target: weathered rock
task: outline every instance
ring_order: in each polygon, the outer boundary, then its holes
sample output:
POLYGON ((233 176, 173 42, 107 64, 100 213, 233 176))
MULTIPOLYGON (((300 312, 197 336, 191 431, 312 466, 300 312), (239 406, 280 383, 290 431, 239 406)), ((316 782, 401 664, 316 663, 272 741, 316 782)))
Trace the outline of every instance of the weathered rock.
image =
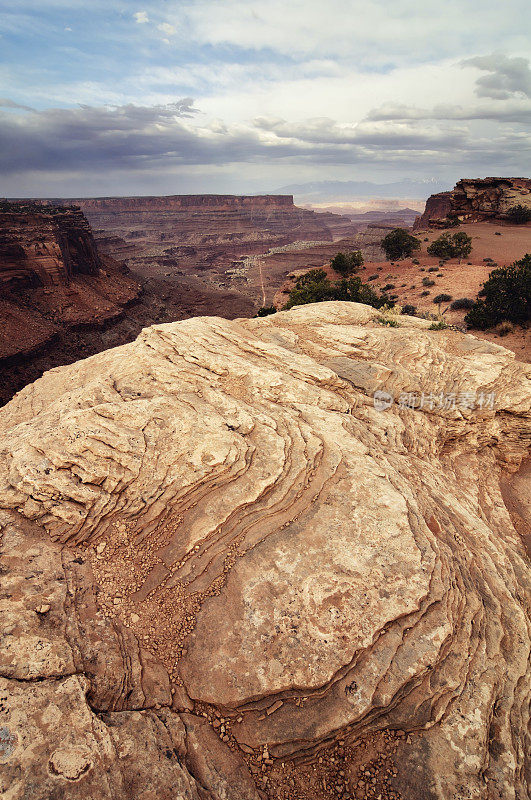
POLYGON ((424 214, 415 221, 415 229, 437 226, 452 220, 467 222, 503 219, 511 206, 520 205, 531 207, 531 178, 485 178, 483 179, 463 179, 458 182, 452 191, 433 195, 427 201, 424 214))
POLYGON ((52 371, 17 395, 0 413, 0 498, 5 511, 3 553, 8 586, 4 600, 8 631, 0 656, 15 722, 2 739, 9 776, 18 774, 16 798, 34 781, 45 798, 59 773, 90 797, 108 797, 94 780, 102 755, 117 797, 165 797, 173 779, 184 797, 258 798, 242 755, 249 761, 259 789, 273 800, 276 791, 262 774, 279 760, 310 759, 338 740, 353 742, 402 730, 396 741, 388 785, 405 800, 526 799, 530 684, 529 565, 519 534, 528 507, 522 479, 531 428, 530 369, 503 348, 454 331, 430 331, 428 321, 402 316, 398 329, 380 323, 380 311, 352 303, 322 303, 256 320, 201 318, 146 329, 134 343, 52 371), (58 706, 76 696, 68 738, 38 719, 36 691, 58 706), (13 750, 18 724, 34 730, 38 748, 13 750), (387 410, 378 411, 372 399, 377 389, 396 398, 387 410), (29 779, 34 758, 53 765, 46 772, 29 779), (88 735, 88 722, 99 711, 97 744, 88 735), (148 759, 157 765, 148 791, 148 759), (407 397, 424 399, 408 408, 407 397))

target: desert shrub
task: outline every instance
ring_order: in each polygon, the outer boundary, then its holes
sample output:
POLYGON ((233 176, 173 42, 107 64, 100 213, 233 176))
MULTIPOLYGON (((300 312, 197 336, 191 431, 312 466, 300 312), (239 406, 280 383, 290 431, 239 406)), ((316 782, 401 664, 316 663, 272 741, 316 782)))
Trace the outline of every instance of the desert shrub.
POLYGON ((523 258, 515 262, 510 266, 493 270, 478 295, 478 299, 465 317, 465 322, 469 327, 484 329, 492 327, 503 321, 514 323, 525 327, 531 319, 531 254, 526 254, 523 258))
POLYGON ((410 315, 412 316, 416 314, 417 308, 415 305, 409 304, 405 304, 402 308, 401 314, 410 315))
POLYGON ((260 308, 255 316, 256 317, 265 317, 265 316, 273 314, 277 312, 277 310, 275 306, 271 305, 272 306, 264 306, 260 308))
POLYGON ((378 279, 379 275, 377 273, 375 274, 371 274, 373 275, 368 276, 367 280, 370 281, 372 281, 378 279))
POLYGON ((514 332, 514 328, 513 324, 507 321, 503 321, 497 326, 496 330, 498 335, 502 337, 514 332))
POLYGON ((450 306, 451 310, 470 310, 474 304, 474 300, 470 298, 458 298, 452 302, 450 306))
POLYGON ((396 228, 385 236, 381 242, 381 246, 389 260, 396 260, 410 256, 421 247, 421 243, 419 239, 413 236, 404 229, 400 228, 396 228))
POLYGON ((531 220, 531 208, 525 206, 521 204, 513 206, 507 211, 507 219, 514 224, 525 224, 531 220))
POLYGON ((437 267, 430 267, 428 270, 428 272, 437 272, 439 268, 437 267))
POLYGON ((452 296, 448 294, 444 293, 441 293, 433 298, 433 302, 436 303, 441 304, 445 302, 449 302, 452 300, 452 296))
POLYGON ((350 275, 358 271, 363 264, 363 257, 361 251, 358 250, 345 253, 343 252, 339 252, 332 258, 330 263, 332 268, 338 273, 344 276, 350 275))
POLYGON ((413 260, 412 258, 412 264, 417 265, 420 263, 418 259, 414 258, 413 260))
POLYGON ((389 299, 386 295, 377 293, 370 287, 362 282, 359 276, 351 276, 332 283, 328 278, 325 271, 321 269, 313 269, 298 278, 289 295, 288 300, 284 308, 288 309, 294 306, 332 300, 339 300, 363 303, 377 308, 390 303, 389 299))
POLYGON ((392 290, 396 288, 396 287, 394 284, 388 283, 382 289, 384 292, 392 290))
POLYGON ((502 235, 501 232, 497 231, 495 233, 496 236, 500 236, 502 235))
POLYGON ((429 296, 430 292, 428 290, 424 290, 426 291, 421 292, 421 297, 429 296))
POLYGON ((436 322, 434 322, 429 326, 428 330, 433 330, 433 331, 446 329, 448 326, 444 321, 440 320, 436 322))
POLYGON ((426 286, 431 286, 435 285, 435 281, 432 280, 427 277, 424 277, 422 280, 422 285, 428 287, 426 286))
POLYGON ((378 317, 377 320, 380 324, 386 325, 386 326, 395 328, 400 327, 399 323, 394 319, 383 317, 378 317))
POLYGON ((468 256, 472 249, 472 238, 463 232, 458 232, 453 234, 445 233, 428 246, 427 251, 430 255, 438 256, 445 259, 454 258, 464 258, 468 256))

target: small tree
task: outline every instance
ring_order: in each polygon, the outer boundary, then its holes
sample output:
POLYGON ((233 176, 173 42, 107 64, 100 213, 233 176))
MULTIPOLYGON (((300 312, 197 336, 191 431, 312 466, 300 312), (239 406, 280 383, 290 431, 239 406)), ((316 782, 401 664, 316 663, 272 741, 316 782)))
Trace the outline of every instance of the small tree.
POLYGON ((434 303, 438 304, 438 310, 439 316, 441 313, 441 307, 442 303, 449 303, 452 299, 451 295, 445 293, 441 293, 434 297, 433 300, 434 303))
POLYGON ((386 235, 381 242, 381 246, 389 260, 397 260, 411 256, 415 251, 420 249, 421 245, 420 240, 409 233, 404 229, 400 228, 396 228, 386 235))
POLYGON ((460 259, 466 258, 470 255, 472 248, 472 238, 462 231, 453 234, 453 244, 454 256, 460 259))
POLYGON ((347 276, 356 272, 363 265, 364 258, 360 250, 346 253, 342 252, 338 252, 331 260, 331 266, 335 271, 343 276, 347 276))
POLYGON ((518 204, 508 209, 507 214, 507 219, 514 224, 525 224, 531 220, 531 208, 528 207, 521 204, 518 204))
POLYGON ((472 249, 472 239, 464 232, 460 231, 453 234, 447 232, 443 234, 428 246, 427 250, 428 254, 444 259, 457 258, 461 259, 468 256, 472 249))
POLYGON ((527 254, 520 260, 515 262, 510 266, 493 270, 478 295, 481 299, 477 300, 465 318, 466 324, 472 328, 486 329, 494 326, 503 321, 507 321, 526 326, 531 319, 531 254, 527 254))

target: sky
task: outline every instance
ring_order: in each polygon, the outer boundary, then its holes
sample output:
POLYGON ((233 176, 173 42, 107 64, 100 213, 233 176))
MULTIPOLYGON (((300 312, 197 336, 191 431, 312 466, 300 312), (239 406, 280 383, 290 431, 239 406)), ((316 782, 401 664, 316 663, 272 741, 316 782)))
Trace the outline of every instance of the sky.
POLYGON ((531 163, 531 4, 526 0, 363 0, 156 0, 138 3, 113 0, 0 0, 0 196, 82 196, 199 193, 266 193, 291 183, 368 180, 380 184, 407 179, 426 182, 452 186, 460 177, 529 176, 531 163))

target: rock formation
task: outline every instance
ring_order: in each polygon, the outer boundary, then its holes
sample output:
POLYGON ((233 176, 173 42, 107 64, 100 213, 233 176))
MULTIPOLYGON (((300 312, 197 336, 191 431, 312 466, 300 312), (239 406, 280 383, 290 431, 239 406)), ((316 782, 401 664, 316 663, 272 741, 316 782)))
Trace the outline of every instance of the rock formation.
POLYGON ((29 202, 9 203, 3 200, 0 204, 0 313, 2 320, 0 331, 0 404, 7 401, 18 389, 41 374, 44 369, 73 360, 93 351, 94 331, 103 328, 123 315, 125 307, 138 298, 141 288, 139 282, 130 276, 121 264, 98 253, 89 222, 78 208, 51 207, 29 202), (86 343, 76 342, 81 330, 90 331, 86 343), (43 369, 36 365, 44 357, 43 369))
POLYGON ((88 221, 79 208, 57 208, 37 205, 26 208, 22 203, 3 204, 0 208, 0 289, 3 284, 24 280, 33 285, 51 286, 68 284, 71 278, 79 274, 95 275, 102 266, 88 221), (2 211, 2 207, 11 209, 2 211))
POLYGON ((525 533, 524 463, 531 425, 530 369, 503 348, 454 331, 431 331, 427 321, 405 316, 393 329, 375 309, 351 303, 322 303, 259 319, 230 321, 204 317, 145 329, 135 342, 52 371, 19 393, 0 413, 1 598, 3 635, 0 646, 0 789, 9 800, 63 798, 230 800, 373 798, 400 800, 526 800, 529 775, 529 564, 519 535, 525 533), (377 389, 386 393, 381 411, 372 398, 377 389))
POLYGON ((451 192, 444 192, 433 195, 427 200, 425 212, 415 223, 415 228, 438 227, 452 220, 475 222, 487 220, 502 220, 510 207, 520 204, 531 208, 531 178, 486 178, 484 179, 461 179, 451 192))

